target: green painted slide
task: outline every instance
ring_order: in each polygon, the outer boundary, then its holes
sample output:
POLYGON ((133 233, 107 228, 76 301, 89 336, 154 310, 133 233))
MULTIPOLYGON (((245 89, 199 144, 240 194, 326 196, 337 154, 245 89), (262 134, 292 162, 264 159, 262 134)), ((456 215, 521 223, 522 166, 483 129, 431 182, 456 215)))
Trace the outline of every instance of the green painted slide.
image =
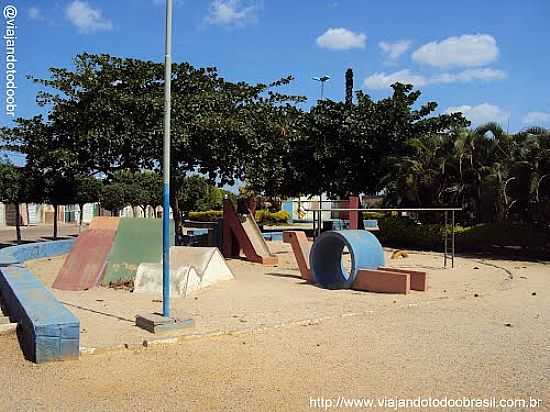
MULTIPOLYGON (((108 286, 112 284, 116 284, 134 279, 139 264, 144 262, 153 263, 160 262, 162 257, 162 219, 132 218, 121 218, 106 267, 105 273, 101 282, 101 286, 108 286)), ((171 245, 174 245, 174 225, 172 220, 170 230, 171 245)))

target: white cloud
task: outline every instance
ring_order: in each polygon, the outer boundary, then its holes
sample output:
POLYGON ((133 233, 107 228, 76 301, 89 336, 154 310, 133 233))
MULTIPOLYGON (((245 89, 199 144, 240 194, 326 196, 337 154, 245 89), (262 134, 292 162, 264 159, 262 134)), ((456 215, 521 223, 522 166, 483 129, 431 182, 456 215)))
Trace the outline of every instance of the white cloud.
POLYGON ((240 0, 215 0, 210 4, 209 13, 206 18, 206 21, 211 24, 229 27, 234 26, 241 26, 257 18, 258 5, 254 2, 245 4, 240 0))
POLYGON ((457 37, 450 37, 439 42, 436 41, 425 44, 413 52, 412 57, 415 62, 443 68, 455 66, 472 67, 486 65, 496 60, 499 53, 495 38, 487 34, 476 34, 474 35, 464 35, 457 37))
POLYGON ((384 72, 372 74, 364 80, 364 86, 370 89, 384 89, 388 88, 393 84, 397 82, 408 84, 408 83, 412 84, 416 87, 421 87, 428 84, 428 79, 421 75, 411 73, 409 69, 405 69, 393 73, 387 74, 384 72))
POLYGON ((528 112, 524 117, 522 121, 524 124, 535 125, 546 124, 550 124, 550 112, 528 112))
POLYGON ((30 7, 28 10, 28 15, 31 20, 38 20, 36 21, 42 20, 44 19, 41 13, 40 9, 39 9, 36 7, 30 7))
POLYGON ((472 125, 478 125, 489 122, 493 122, 502 123, 507 121, 510 116, 510 113, 505 111, 498 106, 487 103, 483 103, 476 106, 467 105, 448 107, 445 111, 447 114, 459 112, 463 113, 466 118, 472 122, 472 125))
POLYGON ((364 86, 371 89, 384 89, 389 88, 392 84, 396 82, 413 84, 416 87, 420 87, 433 84, 448 84, 458 82, 465 83, 475 81, 488 81, 501 80, 506 78, 506 73, 498 69, 486 68, 480 69, 469 69, 455 73, 444 73, 429 77, 411 72, 408 68, 393 73, 377 72, 367 77, 364 81, 364 86))
POLYGON ((407 40, 402 40, 394 42, 388 42, 382 41, 378 43, 378 45, 388 59, 392 60, 396 60, 405 52, 410 48, 411 41, 407 40))
POLYGON ((365 34, 361 33, 355 33, 344 28, 329 28, 321 35, 317 37, 316 42, 319 47, 337 50, 346 50, 356 48, 365 48, 367 38, 365 34))
POLYGON ((476 80, 488 81, 501 80, 505 79, 507 76, 505 72, 497 69, 487 68, 479 68, 475 69, 469 69, 456 73, 444 73, 434 76, 430 81, 430 83, 447 83, 462 82, 464 83, 476 80))
POLYGON ((82 33, 90 33, 98 31, 111 30, 112 28, 112 23, 104 17, 101 10, 92 8, 87 2, 78 0, 73 0, 67 7, 65 11, 66 16, 73 25, 82 33))

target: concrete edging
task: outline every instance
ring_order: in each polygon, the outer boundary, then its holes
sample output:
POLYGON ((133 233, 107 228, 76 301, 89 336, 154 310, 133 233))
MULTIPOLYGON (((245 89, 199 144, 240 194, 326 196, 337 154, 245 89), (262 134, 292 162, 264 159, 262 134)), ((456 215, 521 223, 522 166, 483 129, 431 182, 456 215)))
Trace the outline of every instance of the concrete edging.
POLYGON ((6 306, 12 319, 20 324, 22 348, 26 357, 34 362, 39 363, 56 360, 75 358, 79 356, 80 320, 61 304, 49 290, 23 264, 27 260, 59 255, 67 253, 72 249, 75 239, 59 241, 43 242, 8 247, 0 250, 0 289, 6 306))

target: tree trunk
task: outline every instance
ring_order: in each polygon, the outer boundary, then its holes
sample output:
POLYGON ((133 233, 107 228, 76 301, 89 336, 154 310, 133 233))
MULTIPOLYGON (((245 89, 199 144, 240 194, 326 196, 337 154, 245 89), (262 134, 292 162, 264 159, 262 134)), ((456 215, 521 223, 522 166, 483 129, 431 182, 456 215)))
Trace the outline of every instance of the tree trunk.
MULTIPOLYGON (((180 239, 183 235, 183 233, 181 215, 179 207, 179 203, 176 196, 171 196, 172 198, 171 205, 173 212, 176 240, 179 236, 180 239)), ((169 213, 169 210, 166 212, 169 213)), ((165 211, 162 212, 165 213, 165 211)))
POLYGON ((83 214, 84 204, 80 204, 79 207, 80 208, 79 223, 78 234, 79 232, 80 234, 83 223, 83 214))
POLYGON ((20 208, 20 204, 16 202, 15 206, 16 234, 16 241, 18 244, 21 243, 22 239, 21 234, 21 226, 20 228, 21 223, 20 208))
POLYGON ((56 204, 54 204, 54 226, 53 239, 56 240, 57 240, 58 232, 58 205, 56 204))

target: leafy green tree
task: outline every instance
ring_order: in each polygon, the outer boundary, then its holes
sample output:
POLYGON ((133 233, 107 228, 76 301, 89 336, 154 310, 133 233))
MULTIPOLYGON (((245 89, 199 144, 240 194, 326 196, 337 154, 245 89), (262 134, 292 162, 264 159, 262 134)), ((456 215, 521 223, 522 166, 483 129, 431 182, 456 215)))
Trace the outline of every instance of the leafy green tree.
POLYGON ((58 222, 59 206, 61 205, 76 204, 76 187, 75 180, 72 176, 66 177, 61 174, 51 172, 45 175, 40 176, 40 180, 43 184, 43 190, 44 200, 52 205, 54 209, 53 230, 53 238, 55 241, 58 237, 58 222))
MULTIPOLYGON (((12 147, 26 154, 34 170, 57 170, 65 176, 76 175, 88 176, 103 175, 110 180, 117 171, 159 170, 161 166, 164 71, 163 63, 83 53, 74 59, 74 69, 50 68, 50 77, 45 79, 31 78, 43 88, 37 99, 40 104, 50 109, 46 120, 39 116, 31 119, 18 119, 16 128, 4 135, 9 136, 12 147)), ((198 172, 221 184, 231 183, 244 176, 245 164, 258 153, 257 146, 264 144, 261 137, 256 135, 257 126, 274 107, 303 101, 303 98, 278 93, 274 90, 291 82, 290 76, 269 84, 231 83, 219 77, 215 68, 195 68, 188 63, 173 64, 172 95, 173 130, 172 135, 172 159, 173 175, 198 172)), ((177 196, 172 196, 173 215, 179 220, 177 196)), ((178 187, 174 179, 172 187, 178 187)))
POLYGON ((442 134, 457 127, 464 126, 468 123, 461 114, 431 116, 437 105, 434 101, 413 109, 420 95, 420 91, 413 91, 413 86, 396 83, 392 86, 394 90, 393 96, 374 102, 367 94, 358 91, 356 104, 350 105, 325 99, 305 113, 296 109, 280 112, 277 120, 270 124, 266 122, 261 123, 272 126, 260 134, 265 140, 265 155, 248 162, 247 177, 246 181, 253 190, 269 195, 294 196, 300 194, 310 195, 325 193, 331 196, 347 196, 353 194, 377 192, 384 187, 383 179, 390 171, 395 158, 406 155, 408 150, 407 141, 421 136, 442 134), (277 126, 283 125, 284 133, 277 133, 277 126))
POLYGON ((128 205, 127 200, 127 185, 120 183, 110 183, 108 184, 104 184, 101 191, 101 207, 102 207, 110 211, 116 216, 120 215, 120 210, 128 205))
POLYGON ((79 207, 80 212, 79 225, 79 232, 82 226, 84 213, 84 204, 99 202, 101 195, 102 184, 100 180, 94 177, 87 177, 77 176, 74 181, 75 188, 74 197, 74 201, 79 207))
POLYGON ((550 217, 548 206, 548 192, 541 198, 541 185, 550 173, 549 151, 550 143, 548 131, 541 129, 527 129, 515 134, 508 134, 497 124, 489 123, 470 130, 461 127, 442 135, 427 135, 407 141, 408 154, 394 159, 394 169, 386 176, 387 204, 394 206, 422 207, 459 206, 464 209, 463 221, 468 224, 509 221, 524 222, 548 222, 550 217))

